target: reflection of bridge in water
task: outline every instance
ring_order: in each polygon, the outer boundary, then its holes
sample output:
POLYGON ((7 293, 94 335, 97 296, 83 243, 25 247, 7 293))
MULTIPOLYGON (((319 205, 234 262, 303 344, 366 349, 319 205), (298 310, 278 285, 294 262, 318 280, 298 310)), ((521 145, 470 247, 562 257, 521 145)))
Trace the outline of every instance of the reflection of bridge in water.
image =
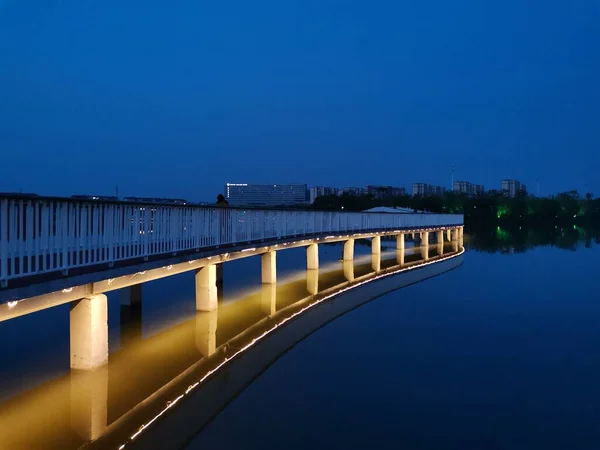
MULTIPOLYGON (((220 303, 217 309, 196 313, 195 317, 147 339, 142 339, 140 307, 123 306, 121 333, 122 348, 110 354, 109 363, 91 371, 74 370, 68 375, 40 386, 0 405, 0 448, 41 448, 74 449, 83 446, 94 448, 178 448, 192 437, 257 376, 292 346, 331 320, 382 294, 451 270, 462 263, 462 238, 457 234, 456 240, 411 248, 401 248, 391 252, 377 253, 306 271, 277 283, 266 283, 258 290, 233 302, 220 303)), ((141 289, 133 295, 129 292, 128 298, 136 297, 141 301, 141 289)))

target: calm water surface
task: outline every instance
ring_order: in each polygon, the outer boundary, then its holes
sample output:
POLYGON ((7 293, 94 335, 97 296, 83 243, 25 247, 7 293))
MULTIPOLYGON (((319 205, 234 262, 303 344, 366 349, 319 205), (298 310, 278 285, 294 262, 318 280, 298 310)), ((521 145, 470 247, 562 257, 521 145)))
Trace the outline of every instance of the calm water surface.
POLYGON ((596 244, 565 244, 570 250, 541 246, 523 253, 494 239, 493 254, 469 250, 460 269, 389 294, 339 318, 297 345, 229 405, 187 448, 191 449, 214 448, 381 448, 432 449, 600 449, 600 296, 598 289, 600 249, 596 244))

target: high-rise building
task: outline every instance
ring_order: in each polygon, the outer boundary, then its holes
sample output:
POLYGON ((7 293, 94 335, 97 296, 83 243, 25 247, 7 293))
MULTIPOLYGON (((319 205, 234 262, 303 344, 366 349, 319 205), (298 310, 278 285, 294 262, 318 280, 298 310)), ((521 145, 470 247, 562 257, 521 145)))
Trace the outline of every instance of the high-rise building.
POLYGON ((271 206, 302 205, 307 204, 308 200, 307 184, 257 184, 235 183, 227 183, 225 186, 225 195, 229 202, 233 206, 271 206))
POLYGON ((371 185, 367 187, 367 193, 371 195, 377 199, 383 199, 387 198, 400 196, 405 195, 406 191, 404 187, 382 186, 373 186, 371 185))
POLYGON ((445 193, 446 189, 440 186, 436 186, 424 183, 412 183, 412 196, 441 196, 445 193))
POLYGON ((520 194, 526 194, 526 185, 516 180, 510 179, 504 179, 501 183, 501 189, 504 194, 510 197, 515 197, 520 194))
POLYGON ((475 184, 465 181, 455 181, 453 185, 453 191, 457 193, 465 194, 470 196, 479 195, 484 193, 484 189, 483 185, 479 185, 475 184))

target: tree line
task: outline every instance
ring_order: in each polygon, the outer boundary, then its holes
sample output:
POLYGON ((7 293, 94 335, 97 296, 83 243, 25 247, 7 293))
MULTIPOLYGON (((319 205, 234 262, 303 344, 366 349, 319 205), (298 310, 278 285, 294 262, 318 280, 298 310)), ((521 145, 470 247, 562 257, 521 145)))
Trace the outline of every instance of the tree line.
POLYGON ((582 198, 577 191, 564 192, 546 198, 527 195, 523 193, 515 197, 508 197, 504 192, 492 190, 482 194, 473 196, 452 192, 448 192, 441 196, 401 196, 379 199, 369 195, 358 196, 347 194, 340 196, 328 196, 318 197, 312 205, 314 209, 327 210, 363 211, 377 206, 402 207, 418 211, 438 213, 460 213, 465 215, 465 223, 473 225, 482 224, 486 225, 493 224, 507 227, 528 225, 553 226, 561 227, 573 225, 593 227, 600 226, 600 198, 594 199, 592 194, 588 193, 582 198))

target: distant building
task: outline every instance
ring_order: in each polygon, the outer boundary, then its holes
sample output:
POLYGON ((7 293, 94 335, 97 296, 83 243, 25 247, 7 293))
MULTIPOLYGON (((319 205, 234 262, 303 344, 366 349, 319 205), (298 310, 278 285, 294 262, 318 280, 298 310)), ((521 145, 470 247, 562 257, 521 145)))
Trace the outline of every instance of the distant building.
POLYGON ((436 186, 424 183, 413 183, 412 188, 412 196, 441 196, 445 193, 446 189, 440 186, 436 186))
POLYGON ((502 192, 506 195, 510 197, 515 197, 520 194, 527 194, 526 185, 516 180, 508 179, 504 179, 501 183, 501 188, 502 192))
POLYGON ((367 187, 367 193, 377 199, 383 199, 405 195, 406 191, 404 187, 382 186, 373 186, 371 185, 367 187))
POLYGON ((479 195, 484 193, 484 189, 483 185, 479 185, 475 184, 465 181, 455 181, 453 185, 453 191, 457 193, 465 194, 470 196, 479 195))
POLYGON ((184 199, 162 198, 138 197, 126 197, 122 200, 127 202, 146 203, 151 203, 170 204, 187 205, 188 201, 184 199))
POLYGON ((305 205, 308 201, 308 192, 306 184, 258 184, 236 183, 227 183, 225 186, 225 195, 229 203, 234 206, 276 206, 305 205))
POLYGON ((309 189, 309 201, 312 205, 316 199, 316 198, 326 196, 340 196, 345 194, 357 196, 361 196, 367 194, 367 189, 365 188, 351 187, 341 188, 318 186, 314 186, 309 189))

